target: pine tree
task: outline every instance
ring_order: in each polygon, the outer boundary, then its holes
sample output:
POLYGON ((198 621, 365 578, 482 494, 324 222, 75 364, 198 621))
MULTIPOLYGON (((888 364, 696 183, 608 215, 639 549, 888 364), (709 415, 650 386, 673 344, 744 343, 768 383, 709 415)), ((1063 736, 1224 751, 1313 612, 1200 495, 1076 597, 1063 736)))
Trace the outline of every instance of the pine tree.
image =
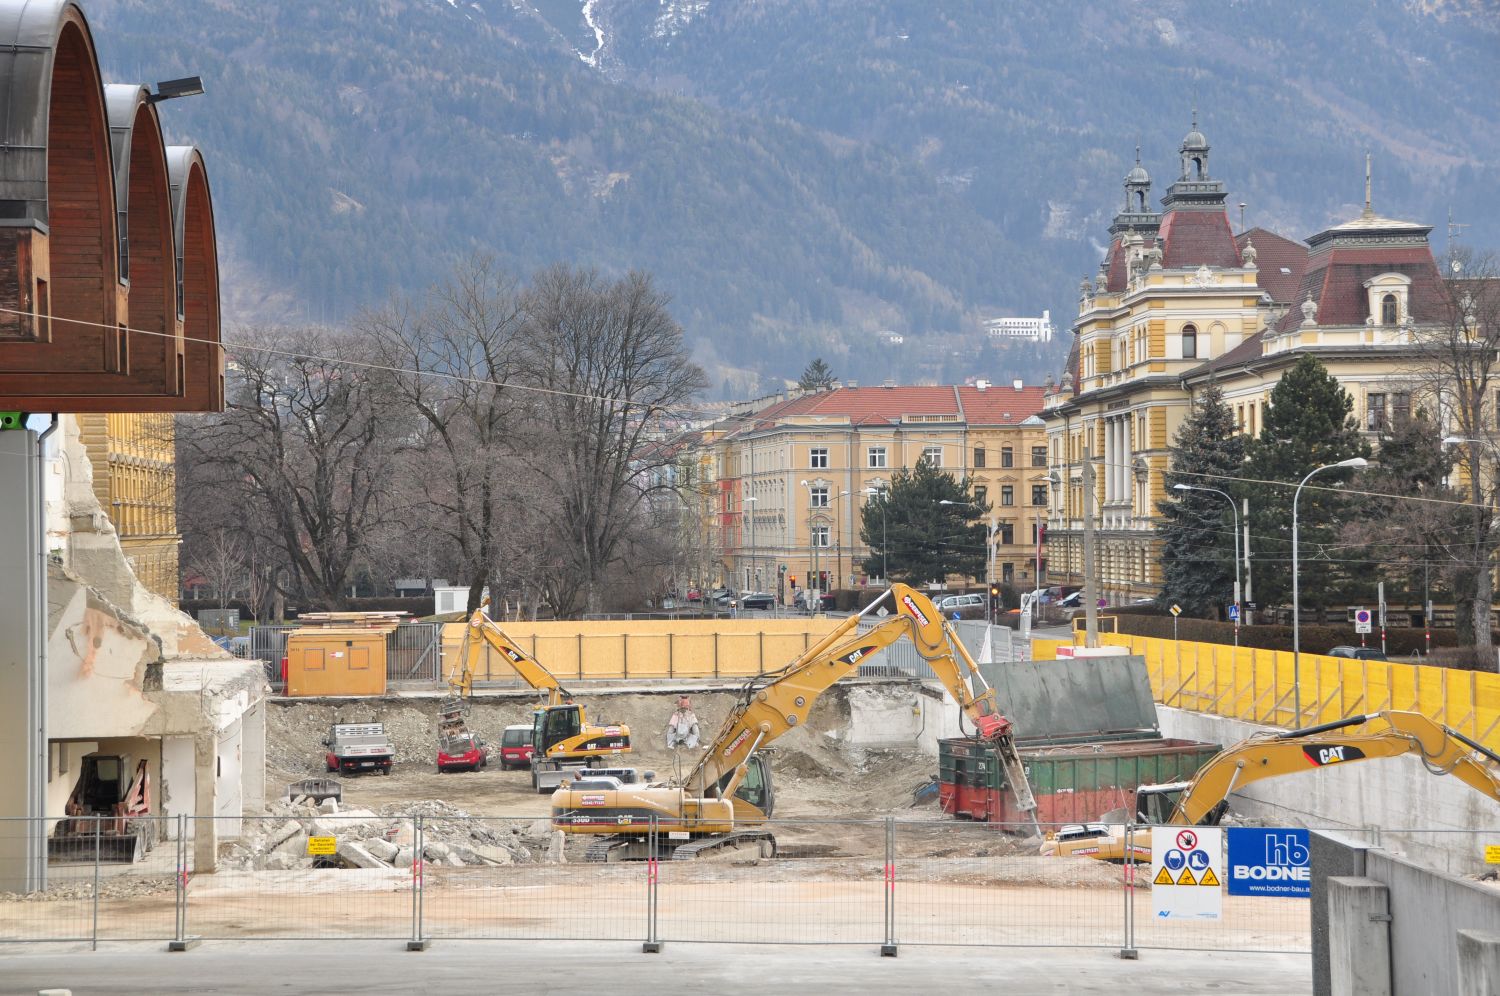
POLYGON ((913 585, 943 582, 950 574, 980 579, 985 575, 987 526, 981 521, 990 509, 976 506, 968 479, 961 480, 921 459, 913 471, 899 470, 893 475, 890 488, 864 505, 861 515, 861 540, 871 551, 862 568, 871 576, 883 575, 913 585))
MULTIPOLYGON (((1352 415, 1353 401, 1318 358, 1304 354, 1273 389, 1260 433, 1250 446, 1246 477, 1258 482, 1248 486, 1254 549, 1254 589, 1257 602, 1284 605, 1290 603, 1292 555, 1292 507, 1296 486, 1315 468, 1371 454, 1352 415)), ((1351 521, 1354 503, 1337 489, 1351 482, 1353 471, 1344 469, 1322 472, 1304 488, 1297 504, 1299 528, 1300 586, 1304 612, 1310 608, 1320 615, 1326 607, 1346 598, 1363 580, 1338 542, 1343 523, 1351 521)))
POLYGON ((1175 439, 1165 499, 1158 504, 1159 521, 1156 529, 1162 540, 1163 604, 1178 604, 1188 615, 1207 615, 1232 602, 1233 595, 1235 545, 1233 531, 1236 517, 1223 495, 1201 490, 1176 490, 1178 484, 1221 490, 1238 502, 1239 483, 1232 479, 1242 476, 1246 439, 1240 432, 1217 384, 1211 382, 1195 399, 1191 413, 1180 428, 1175 439))
POLYGON ((831 369, 822 358, 818 356, 803 370, 797 386, 804 391, 813 392, 828 390, 833 387, 835 379, 831 369))

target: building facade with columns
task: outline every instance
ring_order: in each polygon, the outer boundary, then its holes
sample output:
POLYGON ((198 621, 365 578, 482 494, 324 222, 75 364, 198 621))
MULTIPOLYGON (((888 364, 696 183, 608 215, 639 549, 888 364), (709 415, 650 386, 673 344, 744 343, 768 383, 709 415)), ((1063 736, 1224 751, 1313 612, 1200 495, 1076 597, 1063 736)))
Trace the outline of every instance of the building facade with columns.
POLYGON ((1049 383, 1041 416, 1046 425, 1049 472, 1058 485, 1050 494, 1047 537, 1051 568, 1058 579, 1082 583, 1085 461, 1095 472, 1096 579, 1105 598, 1115 604, 1157 594, 1162 584, 1155 524, 1176 434, 1190 410, 1195 392, 1216 380, 1243 433, 1258 434, 1272 388, 1304 352, 1316 355, 1352 396, 1361 428, 1372 436, 1412 413, 1423 331, 1453 320, 1452 289, 1441 277, 1428 240, 1429 226, 1382 217, 1372 210, 1367 177, 1365 210, 1360 216, 1301 241, 1259 228, 1233 233, 1227 213, 1225 184, 1209 173, 1210 145, 1195 122, 1179 149, 1180 173, 1160 201, 1161 212, 1150 210, 1151 177, 1138 159, 1124 180, 1125 204, 1109 229, 1110 245, 1096 278, 1082 281, 1073 344, 1060 383, 1049 383))
POLYGON ((1003 385, 980 381, 971 386, 844 387, 782 399, 724 424, 724 431, 708 444, 714 453, 726 584, 733 588, 771 592, 790 602, 793 587, 806 588, 810 576, 822 591, 882 581, 862 567, 871 550, 860 538, 861 511, 873 492, 887 488, 896 470, 914 468, 922 458, 974 485, 976 498, 989 504, 994 533, 994 578, 1029 587, 1036 575, 1036 531, 1044 520, 1047 496, 1046 440, 1040 418, 1043 389, 1014 382, 1003 385))

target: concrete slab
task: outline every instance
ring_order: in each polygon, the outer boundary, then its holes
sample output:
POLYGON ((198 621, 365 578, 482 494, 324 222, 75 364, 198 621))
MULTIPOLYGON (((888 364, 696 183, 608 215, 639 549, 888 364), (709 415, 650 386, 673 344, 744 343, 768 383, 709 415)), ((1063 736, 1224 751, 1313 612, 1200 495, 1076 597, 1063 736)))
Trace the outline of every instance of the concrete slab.
POLYGON ((1218 952, 1142 951, 1140 961, 1122 961, 1111 952, 1018 948, 901 947, 898 958, 882 958, 875 947, 668 944, 657 954, 642 954, 639 942, 434 942, 426 953, 407 952, 404 940, 382 942, 206 942, 190 954, 176 955, 137 944, 104 944, 93 954, 86 948, 28 946, 8 949, 2 991, 33 993, 42 988, 66 986, 77 996, 198 993, 259 993, 272 988, 286 996, 335 992, 652 993, 679 991, 686 981, 693 991, 722 992, 776 985, 807 993, 856 991, 870 994, 942 991, 946 994, 1043 993, 1096 994, 1292 994, 1312 991, 1308 956, 1218 952))

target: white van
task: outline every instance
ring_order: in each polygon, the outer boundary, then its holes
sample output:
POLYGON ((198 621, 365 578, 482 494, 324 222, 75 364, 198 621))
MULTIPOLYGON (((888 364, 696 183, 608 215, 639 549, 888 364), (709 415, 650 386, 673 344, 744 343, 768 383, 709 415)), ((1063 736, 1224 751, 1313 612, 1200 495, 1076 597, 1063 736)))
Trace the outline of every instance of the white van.
POLYGON ((966 608, 983 608, 985 604, 985 595, 972 593, 946 596, 939 601, 938 606, 945 613, 966 608))

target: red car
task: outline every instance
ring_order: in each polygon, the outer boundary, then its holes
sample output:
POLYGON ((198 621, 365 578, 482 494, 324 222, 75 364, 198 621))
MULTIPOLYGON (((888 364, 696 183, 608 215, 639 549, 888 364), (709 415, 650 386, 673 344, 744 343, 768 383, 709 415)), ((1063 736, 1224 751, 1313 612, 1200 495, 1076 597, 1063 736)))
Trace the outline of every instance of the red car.
POLYGON ((454 771, 477 771, 487 766, 487 754, 482 739, 470 733, 460 735, 440 740, 437 758, 438 773, 454 771))
POLYGON ((531 725, 511 725, 503 730, 500 751, 501 770, 513 768, 529 768, 534 751, 531 725))

